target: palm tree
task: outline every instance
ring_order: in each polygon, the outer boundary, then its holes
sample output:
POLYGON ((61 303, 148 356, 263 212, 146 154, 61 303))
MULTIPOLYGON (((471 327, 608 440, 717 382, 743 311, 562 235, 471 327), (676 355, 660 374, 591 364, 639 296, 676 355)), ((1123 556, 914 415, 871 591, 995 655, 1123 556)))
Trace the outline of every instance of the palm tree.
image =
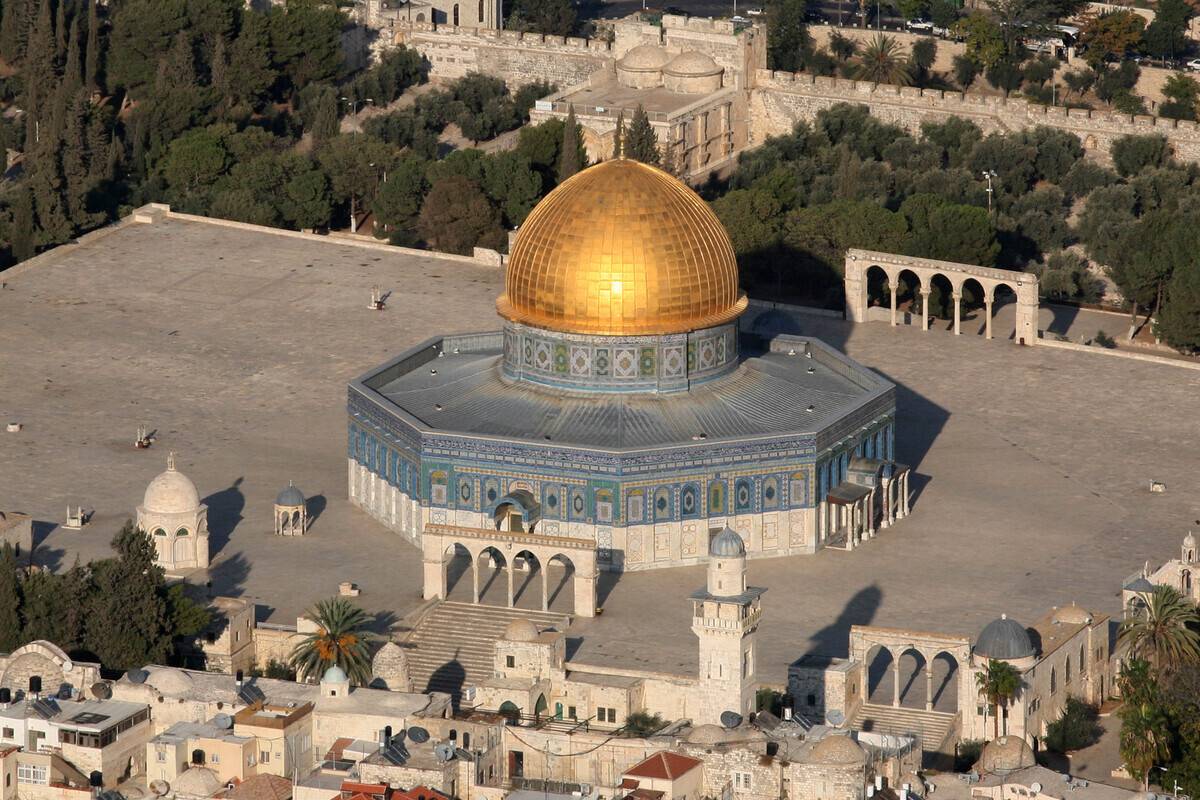
POLYGON ((1121 713, 1122 724, 1119 748, 1125 767, 1130 776, 1141 780, 1144 792, 1149 786, 1149 776, 1156 763, 1165 760, 1170 756, 1169 733, 1165 716, 1154 704, 1125 705, 1121 713))
POLYGON ((368 642, 371 637, 365 630, 368 620, 366 612, 341 597, 335 597, 317 602, 307 615, 317 626, 317 630, 305 636, 292 650, 289 661, 301 679, 320 678, 326 670, 335 665, 341 668, 353 683, 361 686, 370 682, 372 675, 368 642))
MULTIPOLYGON (((1000 709, 1006 710, 1011 699, 1015 696, 1022 686, 1022 679, 1020 673, 1011 663, 990 659, 985 670, 976 673, 976 684, 980 695, 986 698, 988 705, 992 710, 994 717, 994 739, 1000 735, 1000 709)), ((1005 718, 1005 734, 1008 722, 1005 718)))
POLYGON ((1117 643, 1133 657, 1144 659, 1152 664, 1158 676, 1169 674, 1183 664, 1200 661, 1200 635, 1195 628, 1200 627, 1200 617, 1195 606, 1174 587, 1159 585, 1153 591, 1140 594, 1146 605, 1141 614, 1125 619, 1120 625, 1117 643))
POLYGON ((873 84, 909 85, 912 80, 911 68, 906 58, 902 55, 900 46, 894 38, 878 33, 863 49, 859 64, 855 74, 856 80, 870 80, 873 84))

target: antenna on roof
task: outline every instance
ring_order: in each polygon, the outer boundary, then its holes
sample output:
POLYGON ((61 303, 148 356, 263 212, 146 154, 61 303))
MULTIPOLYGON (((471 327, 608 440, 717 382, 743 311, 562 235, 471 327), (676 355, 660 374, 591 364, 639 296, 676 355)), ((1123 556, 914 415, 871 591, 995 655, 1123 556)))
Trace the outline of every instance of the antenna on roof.
POLYGON ((725 711, 720 716, 720 721, 723 726, 730 729, 738 727, 742 723, 743 719, 742 715, 733 711, 725 711))

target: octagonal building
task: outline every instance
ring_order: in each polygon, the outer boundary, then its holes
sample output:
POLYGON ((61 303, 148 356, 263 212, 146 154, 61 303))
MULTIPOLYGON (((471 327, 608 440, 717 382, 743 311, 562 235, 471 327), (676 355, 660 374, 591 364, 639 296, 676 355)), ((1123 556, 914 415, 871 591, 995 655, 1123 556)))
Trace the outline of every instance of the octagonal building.
POLYGON ((634 161, 617 159, 588 168, 560 185, 533 210, 515 237, 498 306, 501 330, 434 338, 357 378, 349 387, 349 493, 353 503, 425 550, 426 597, 445 592, 445 560, 458 549, 472 554, 529 551, 541 563, 557 556, 576 570, 576 614, 590 616, 594 609, 582 600, 597 570, 641 570, 703 562, 709 558, 709 541, 727 526, 740 533, 750 558, 813 552, 823 546, 853 547, 906 512, 906 469, 894 462, 895 386, 817 339, 793 336, 762 337, 738 328, 746 305, 729 236, 711 210, 692 190, 663 171, 634 161))

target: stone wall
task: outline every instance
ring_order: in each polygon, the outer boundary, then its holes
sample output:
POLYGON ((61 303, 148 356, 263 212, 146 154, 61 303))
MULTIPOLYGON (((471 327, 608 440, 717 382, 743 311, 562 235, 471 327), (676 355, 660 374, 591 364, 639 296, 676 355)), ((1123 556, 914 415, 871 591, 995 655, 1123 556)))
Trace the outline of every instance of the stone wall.
POLYGON ((1046 107, 1020 99, 882 85, 802 74, 759 70, 755 76, 755 89, 750 93, 751 147, 768 137, 789 132, 798 120, 813 120, 819 111, 844 102, 863 104, 879 119, 917 133, 923 121, 937 122, 955 116, 973 120, 985 133, 1005 132, 1043 125, 1077 134, 1090 154, 1106 160, 1113 141, 1124 135, 1158 133, 1167 136, 1177 157, 1189 161, 1200 161, 1200 127, 1197 123, 1144 116, 1133 117, 1112 112, 1046 107))
POLYGON ((546 81, 562 87, 582 82, 591 74, 612 61, 611 46, 605 41, 498 30, 458 27, 427 23, 411 23, 396 28, 395 41, 415 49, 430 62, 430 77, 455 80, 473 71, 504 79, 511 87, 538 81, 546 81))

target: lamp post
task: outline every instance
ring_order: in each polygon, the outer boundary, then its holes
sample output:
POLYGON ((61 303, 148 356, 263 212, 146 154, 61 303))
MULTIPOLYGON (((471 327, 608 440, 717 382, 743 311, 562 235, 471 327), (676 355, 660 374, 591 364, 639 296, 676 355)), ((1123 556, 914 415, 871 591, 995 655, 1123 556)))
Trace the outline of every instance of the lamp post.
MULTIPOLYGON (((1174 794, 1177 798, 1179 794, 1179 784, 1176 778, 1174 781, 1174 785, 1173 796, 1174 794)), ((1165 773, 1169 770, 1165 767, 1155 765, 1152 769, 1160 770, 1165 773)))
POLYGON ((986 190, 988 201, 988 214, 991 215, 992 211, 992 203, 994 187, 993 186, 993 178, 997 177, 997 173, 992 169, 982 171, 982 177, 987 180, 988 186, 986 190))

